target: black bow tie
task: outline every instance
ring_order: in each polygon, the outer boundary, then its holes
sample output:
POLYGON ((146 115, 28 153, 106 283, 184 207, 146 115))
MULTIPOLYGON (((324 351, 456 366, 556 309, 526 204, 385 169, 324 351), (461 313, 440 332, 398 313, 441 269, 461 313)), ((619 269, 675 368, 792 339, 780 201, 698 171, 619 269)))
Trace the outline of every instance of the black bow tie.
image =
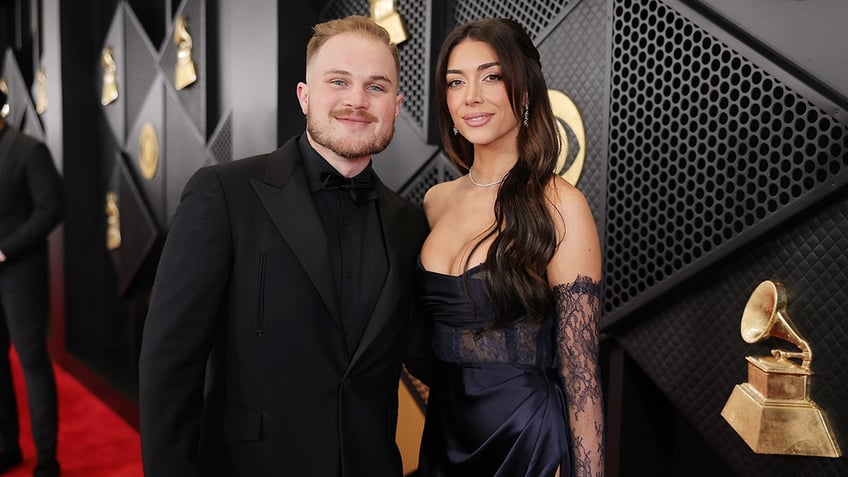
POLYGON ((320 175, 320 179, 324 190, 346 190, 357 204, 361 204, 369 200, 376 198, 376 193, 372 184, 370 172, 353 178, 346 178, 338 174, 324 171, 320 175))

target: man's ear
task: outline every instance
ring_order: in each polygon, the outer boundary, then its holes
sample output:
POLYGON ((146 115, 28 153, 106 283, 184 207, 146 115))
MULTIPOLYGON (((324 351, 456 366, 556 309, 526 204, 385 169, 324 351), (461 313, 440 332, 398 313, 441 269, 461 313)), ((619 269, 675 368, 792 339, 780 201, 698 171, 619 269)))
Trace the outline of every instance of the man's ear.
POLYGON ((401 107, 403 99, 404 99, 403 95, 399 94, 398 93, 396 100, 396 106, 395 117, 396 119, 399 115, 401 111, 401 107))
POLYGON ((296 92, 301 108, 303 114, 306 115, 308 114, 308 91, 309 89, 308 84, 302 82, 298 82, 296 92))

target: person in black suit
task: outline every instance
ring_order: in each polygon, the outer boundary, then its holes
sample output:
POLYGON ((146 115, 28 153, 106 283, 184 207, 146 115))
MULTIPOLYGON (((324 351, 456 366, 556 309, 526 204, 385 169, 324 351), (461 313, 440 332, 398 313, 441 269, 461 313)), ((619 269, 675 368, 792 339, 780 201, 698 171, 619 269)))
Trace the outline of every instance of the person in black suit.
MULTIPOLYGON (((59 476, 59 465, 56 457, 58 421, 56 383, 47 343, 49 310, 48 261, 47 236, 60 221, 63 213, 63 186, 49 151, 43 143, 14 129, 0 115, 0 324, 0 441, 0 474, 22 462, 19 440, 19 424, 9 356, 11 341, 19 358, 25 379, 31 419, 32 434, 37 455, 37 463, 33 475, 37 477, 59 476)), ((7 103, 5 94, 0 90, 0 107, 7 103)))
POLYGON ((156 274, 141 345, 139 406, 143 462, 146 476, 255 476, 398 477, 403 472, 396 440, 398 384, 412 317, 412 278, 420 246, 429 228, 420 207, 399 197, 382 183, 371 167, 371 157, 389 145, 400 108, 398 53, 385 30, 366 18, 353 16, 316 25, 306 53, 306 77, 296 91, 307 125, 305 135, 293 138, 274 152, 199 169, 188 182, 170 228, 156 274))

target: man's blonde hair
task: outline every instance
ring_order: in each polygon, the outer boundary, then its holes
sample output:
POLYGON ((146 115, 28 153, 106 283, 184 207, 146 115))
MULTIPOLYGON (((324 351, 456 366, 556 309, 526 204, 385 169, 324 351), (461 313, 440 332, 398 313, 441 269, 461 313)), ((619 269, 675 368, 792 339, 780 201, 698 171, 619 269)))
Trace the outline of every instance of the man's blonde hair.
POLYGON ((307 67, 320 48, 332 37, 344 33, 354 33, 380 42, 388 48, 394 60, 398 77, 400 77, 400 63, 398 51, 396 45, 391 42, 390 36, 384 28, 366 17, 357 15, 353 15, 342 18, 331 20, 313 26, 313 34, 307 45, 306 54, 306 63, 307 67))

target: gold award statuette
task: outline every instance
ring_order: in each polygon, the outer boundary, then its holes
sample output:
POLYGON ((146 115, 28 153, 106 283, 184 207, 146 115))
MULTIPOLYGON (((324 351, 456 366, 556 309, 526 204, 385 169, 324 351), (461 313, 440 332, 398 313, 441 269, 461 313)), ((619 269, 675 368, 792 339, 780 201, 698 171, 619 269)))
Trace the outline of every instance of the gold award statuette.
POLYGON ((389 32, 392 43, 396 45, 400 44, 409 38, 401 17, 397 11, 394 0, 370 0, 370 18, 389 32))
POLYGON ((179 16, 176 20, 173 39, 178 48, 175 70, 175 88, 179 91, 194 83, 197 79, 196 69, 193 61, 191 57, 192 51, 192 39, 188 31, 187 24, 187 20, 185 16, 179 16))
POLYGON ((106 199, 105 210, 107 217, 107 227, 106 244, 107 250, 115 250, 121 246, 120 213, 117 192, 107 192, 106 199))
POLYGON ((5 103, 0 105, 0 118, 7 118, 11 110, 10 104, 8 102, 8 86, 4 77, 0 77, 0 90, 6 95, 7 99, 5 103))
POLYGON ((755 453, 833 457, 841 457, 841 452, 823 412, 810 398, 810 384, 812 353, 809 343, 803 339, 791 321, 786 311, 786 293, 782 283, 768 280, 761 283, 750 296, 742 316, 741 333, 745 343, 755 343, 771 337, 787 341, 799 348, 800 352, 774 349, 768 357, 748 357, 748 382, 736 385, 720 414, 750 447, 755 453))
POLYGON ((116 76, 117 66, 113 56, 112 48, 108 47, 103 47, 101 54, 101 62, 103 70, 102 82, 101 103, 104 107, 118 98, 118 87, 116 81, 116 76))
POLYGON ((39 67, 36 76, 37 91, 36 102, 36 112, 39 114, 43 114, 47 111, 48 105, 48 101, 47 78, 46 73, 43 67, 39 67))
POLYGON ((155 176, 158 168, 159 156, 159 147, 157 135, 155 129, 151 123, 146 123, 142 128, 139 139, 139 164, 142 175, 145 179, 150 180, 155 176))

